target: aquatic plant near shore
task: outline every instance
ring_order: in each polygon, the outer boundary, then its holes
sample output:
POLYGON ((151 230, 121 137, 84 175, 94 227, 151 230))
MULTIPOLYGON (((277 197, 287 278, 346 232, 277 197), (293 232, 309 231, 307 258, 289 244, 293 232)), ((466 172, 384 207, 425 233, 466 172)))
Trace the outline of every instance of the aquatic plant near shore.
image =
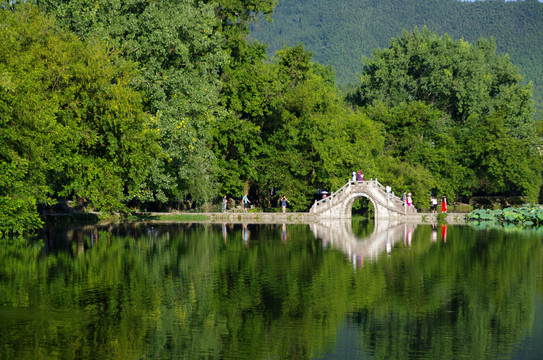
POLYGON ((466 215, 466 220, 487 221, 505 222, 528 225, 543 225, 543 206, 539 205, 527 205, 517 208, 508 207, 501 210, 496 210, 478 209, 466 215))

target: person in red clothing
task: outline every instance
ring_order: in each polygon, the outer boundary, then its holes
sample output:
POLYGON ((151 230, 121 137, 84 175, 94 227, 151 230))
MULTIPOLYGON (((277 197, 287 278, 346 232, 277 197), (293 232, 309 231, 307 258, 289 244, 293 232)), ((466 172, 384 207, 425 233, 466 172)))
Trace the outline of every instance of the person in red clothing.
POLYGON ((442 213, 446 213, 447 211, 447 202, 446 197, 444 194, 441 200, 441 204, 442 210, 441 208, 442 213))

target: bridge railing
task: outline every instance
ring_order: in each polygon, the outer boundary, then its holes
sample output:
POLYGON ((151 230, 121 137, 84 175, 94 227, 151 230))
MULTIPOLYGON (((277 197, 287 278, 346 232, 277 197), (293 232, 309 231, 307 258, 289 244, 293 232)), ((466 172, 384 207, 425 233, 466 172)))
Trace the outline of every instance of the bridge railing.
POLYGON ((372 178, 370 186, 378 191, 373 194, 374 201, 377 201, 380 205, 397 212, 401 212, 406 213, 407 209, 404 205, 402 199, 397 196, 392 191, 387 198, 386 187, 380 183, 377 179, 373 180, 372 178), (374 196, 378 194, 380 196, 374 196))
POLYGON ((365 181, 350 181, 327 197, 315 202, 309 211, 312 213, 320 212, 329 209, 344 198, 343 197, 350 192, 352 186, 357 186, 362 185, 379 190, 376 192, 383 198, 375 198, 374 200, 378 201, 382 205, 392 210, 405 213, 415 211, 414 207, 408 209, 401 198, 396 195, 392 191, 389 195, 389 198, 386 197, 386 188, 376 179, 372 179, 365 181))
POLYGON ((368 186, 378 186, 380 185, 376 178, 364 181, 350 181, 336 191, 332 193, 327 197, 317 201, 313 205, 310 210, 310 214, 328 209, 334 206, 334 204, 341 200, 350 190, 350 186, 360 185, 362 184, 368 186))
POLYGON ((349 184, 348 182, 347 184, 342 187, 336 191, 330 194, 326 197, 320 200, 316 201, 310 210, 310 213, 313 213, 327 209, 331 207, 334 201, 334 198, 337 202, 340 194, 344 193, 346 188, 348 188, 349 184))
POLYGON ((416 208, 414 206, 408 207, 406 203, 398 196, 394 192, 390 192, 388 200, 386 197, 386 187, 377 181, 376 187, 380 190, 380 194, 382 195, 382 199, 380 198, 374 200, 379 201, 380 205, 397 212, 403 212, 404 214, 416 212, 416 208))
MULTIPOLYGON (((407 212, 407 208, 405 208, 405 205, 402 199, 399 197, 393 192, 391 192, 388 199, 384 205, 388 207, 392 207, 396 209, 396 210, 401 209, 403 210, 401 211, 407 212)), ((386 187, 379 183, 378 182, 378 186, 380 190, 384 193, 385 193, 385 200, 386 198, 386 187)))

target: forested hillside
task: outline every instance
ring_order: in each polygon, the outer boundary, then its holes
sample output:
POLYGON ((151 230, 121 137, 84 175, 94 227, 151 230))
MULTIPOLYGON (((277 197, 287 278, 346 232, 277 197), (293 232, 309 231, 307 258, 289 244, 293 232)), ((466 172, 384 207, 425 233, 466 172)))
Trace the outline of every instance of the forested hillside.
POLYGON ((538 109, 543 108, 543 22, 543 3, 535 1, 486 1, 464 2, 453 0, 382 0, 378 1, 358 0, 280 0, 274 11, 272 24, 264 20, 252 25, 251 37, 269 44, 268 51, 270 55, 284 45, 293 46, 302 42, 307 49, 313 52, 313 59, 321 64, 330 65, 336 70, 338 85, 358 82, 356 74, 361 73, 363 56, 370 56, 374 49, 388 47, 390 39, 398 35, 404 29, 410 30, 416 27, 420 29, 425 26, 435 33, 446 34, 458 39, 462 38, 472 43, 482 37, 495 39, 499 54, 509 54, 512 62, 519 67, 521 73, 526 74, 526 80, 534 82, 534 98, 538 109))

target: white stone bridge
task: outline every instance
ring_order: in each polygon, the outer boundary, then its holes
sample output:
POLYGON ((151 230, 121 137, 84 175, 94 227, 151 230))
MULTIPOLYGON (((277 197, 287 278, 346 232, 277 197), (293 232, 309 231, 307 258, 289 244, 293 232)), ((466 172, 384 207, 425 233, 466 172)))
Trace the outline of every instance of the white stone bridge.
POLYGON ((385 187, 376 180, 372 179, 368 181, 350 181, 338 190, 326 198, 315 202, 309 212, 315 215, 319 218, 332 219, 350 219, 352 216, 352 206, 356 199, 360 197, 365 197, 369 199, 374 206, 375 214, 375 220, 382 219, 399 219, 418 213, 414 206, 408 207, 403 203, 401 198, 392 193, 389 194, 389 198, 386 197, 385 187))

